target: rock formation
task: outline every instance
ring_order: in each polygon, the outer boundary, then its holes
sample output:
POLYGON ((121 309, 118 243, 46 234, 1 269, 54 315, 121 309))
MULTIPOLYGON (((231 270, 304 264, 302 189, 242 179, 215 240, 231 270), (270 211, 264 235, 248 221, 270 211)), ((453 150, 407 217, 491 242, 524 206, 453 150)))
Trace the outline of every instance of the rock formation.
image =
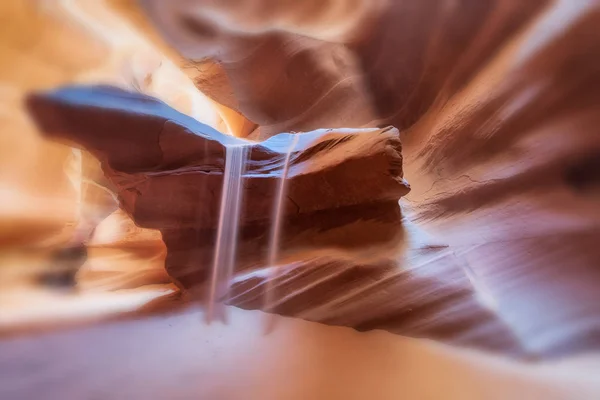
MULTIPOLYGON (((299 129, 317 119, 322 127, 394 125, 402 132, 405 175, 413 188, 402 202, 404 216, 448 248, 435 250, 441 258, 433 260, 441 280, 430 286, 434 292, 444 289, 451 273, 443 271, 444 259, 461 268, 468 280, 461 288, 487 306, 511 334, 486 335, 511 337, 526 354, 537 356, 595 349, 600 345, 600 298, 597 291, 599 251, 591 243, 599 240, 598 173, 590 171, 600 153, 597 117, 600 105, 598 44, 600 15, 597 3, 558 1, 472 1, 378 2, 367 12, 369 1, 357 0, 349 10, 343 1, 333 0, 267 8, 268 1, 230 3, 196 0, 174 6, 154 0, 145 0, 143 10, 163 37, 187 59, 187 73, 205 93, 220 93, 203 75, 214 63, 221 69, 223 93, 234 93, 241 102, 229 104, 256 122, 263 138, 273 133, 271 126, 299 129), (304 90, 300 96, 284 97, 295 88, 307 88, 319 78, 323 79, 317 89, 304 90), (338 107, 348 110, 362 109, 350 120, 338 107), (340 95, 333 108, 327 99, 340 95), (298 63, 306 73, 293 74, 298 63), (190 13, 188 7, 197 7, 202 12, 190 13), (196 27, 211 27, 210 34, 196 27)), ((435 329, 454 340, 462 332, 484 332, 487 326, 476 307, 455 307, 439 309, 427 335, 436 337, 435 329), (440 322, 441 317, 455 312, 456 326, 468 326, 467 320, 476 321, 465 331, 440 322)), ((412 307, 397 295, 398 310, 412 307)), ((386 322, 406 320, 400 312, 386 322)), ((422 334, 411 328, 409 334, 422 334)), ((451 289, 459 297, 460 289, 451 289)))
MULTIPOLYGON (((441 246, 411 248, 405 255, 406 239, 397 200, 408 193, 409 187, 403 179, 401 148, 396 129, 329 130, 277 135, 263 142, 249 142, 223 134, 182 114, 153 98, 108 87, 72 87, 30 96, 28 106, 38 125, 49 137, 83 146, 100 160, 104 172, 118 192, 121 206, 139 226, 160 230, 167 248, 166 269, 183 290, 193 296, 207 284, 209 268, 212 262, 222 188, 226 145, 247 144, 251 149, 244 176, 244 201, 239 248, 230 304, 252 309, 265 309, 265 291, 270 291, 274 302, 270 311, 317 321, 366 329, 378 328, 442 338, 451 330, 454 342, 461 342, 464 333, 472 329, 472 322, 451 314, 423 325, 425 314, 445 314, 444 309, 473 307, 471 290, 453 300, 455 294, 438 291, 423 298, 419 291, 428 288, 436 278, 421 268, 413 272, 412 262, 422 263, 430 257, 453 257, 441 246), (271 273, 266 257, 276 185, 281 177, 283 159, 291 148, 290 167, 287 178, 288 194, 283 209, 284 227, 281 240, 280 270, 276 276, 271 273), (295 147, 290 148, 294 135, 299 135, 295 147)), ((472 337, 464 343, 519 353, 523 352, 508 332, 501 338, 472 337)), ((476 306, 468 315, 475 323, 501 327, 491 312, 476 306)), ((443 275, 466 285, 464 273, 451 262, 443 275)))
MULTIPOLYGON (((403 144, 403 171, 412 189, 402 200, 402 215, 397 208, 373 208, 365 221, 342 223, 328 234, 311 230, 317 224, 306 217, 306 225, 288 218, 283 247, 301 249, 313 238, 337 251, 282 254, 287 266, 274 288, 276 312, 362 329, 383 328, 393 332, 541 358, 600 349, 599 247, 598 162, 599 59, 597 55, 600 15, 596 2, 532 0, 386 1, 359 0, 253 1, 188 0, 179 2, 111 0, 79 3, 80 8, 110 7, 172 60, 162 64, 149 61, 125 76, 126 86, 150 94, 216 128, 246 139, 263 141, 282 132, 322 129, 397 127, 403 144), (225 123, 213 123, 170 87, 166 64, 185 72, 212 102, 219 105, 225 123), (344 258, 342 253, 373 237, 372 232, 383 232, 382 237, 400 236, 395 245, 380 252, 381 246, 344 258)), ((143 46, 96 12, 87 15, 105 29, 88 29, 88 24, 48 24, 39 16, 26 41, 19 36, 30 15, 5 20, 14 40, 0 50, 16 61, 0 68, 23 91, 54 87, 71 80, 73 72, 118 59, 112 75, 121 76, 119 65, 135 64, 146 57, 125 57, 143 46), (13 57, 12 50, 21 46, 38 55, 36 64, 28 57, 13 57), (39 35, 46 39, 42 45, 28 46, 39 35), (106 31, 120 38, 104 44, 106 31), (61 68, 36 69, 60 63, 61 68)), ((261 308, 260 299, 269 275, 259 268, 264 228, 255 223, 244 228, 240 258, 252 261, 237 272, 233 303, 246 308, 261 308)), ((203 232, 163 232, 171 250, 179 243, 181 251, 170 251, 168 264, 185 266, 209 255, 198 248, 203 232)), ((61 174, 60 161, 45 163, 41 157, 35 161, 49 170, 45 184, 54 186, 61 174)), ((200 282, 203 276, 192 274, 180 281, 200 282)), ((24 132, 21 122, 11 131, 24 132)), ((332 221, 345 221, 331 212, 332 221)), ((39 168, 28 174, 39 177, 39 168)))
MULTIPOLYGON (((286 154, 291 151, 288 173, 286 177, 287 195, 282 208, 282 218, 290 223, 286 233, 289 237, 306 236, 307 231, 321 232, 316 236, 328 236, 334 229, 357 222, 391 216, 389 224, 399 226, 398 199, 409 191, 409 186, 403 178, 401 148, 397 130, 392 128, 353 130, 322 130, 304 133, 278 135, 262 142, 250 142, 223 134, 173 109, 156 99, 110 87, 71 87, 48 93, 33 95, 28 100, 29 109, 42 131, 55 140, 64 140, 80 145, 98 158, 106 175, 117 190, 121 207, 142 227, 161 230, 168 249, 167 270, 181 282, 190 270, 202 276, 204 267, 210 263, 217 224, 224 176, 226 146, 247 145, 250 153, 243 175, 244 211, 241 223, 246 239, 260 242, 264 248, 265 231, 269 229, 277 184, 282 178, 283 164, 286 154), (201 257, 191 257, 202 249, 201 257)), ((360 240, 345 241, 334 235, 333 242, 346 249, 355 246, 369 247, 394 238, 393 232, 362 233, 360 240)), ((288 253, 295 247, 324 247, 314 235, 294 241, 292 248, 285 246, 288 253)), ((203 282, 187 280, 186 288, 203 282)), ((248 257, 242 257, 241 264, 253 264, 248 257)))

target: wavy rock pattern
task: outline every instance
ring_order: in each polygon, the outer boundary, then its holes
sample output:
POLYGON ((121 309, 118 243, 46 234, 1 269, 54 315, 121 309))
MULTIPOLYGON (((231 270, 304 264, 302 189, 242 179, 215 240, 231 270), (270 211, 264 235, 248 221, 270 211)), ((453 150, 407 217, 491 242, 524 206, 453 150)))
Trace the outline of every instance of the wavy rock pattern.
MULTIPOLYGON (((271 311, 330 324, 353 326, 361 330, 381 328, 395 332, 430 337, 518 354, 524 353, 519 344, 493 312, 478 303, 470 282, 452 250, 446 247, 414 244, 415 232, 405 233, 397 200, 408 193, 409 187, 403 179, 401 150, 397 129, 345 130, 301 132, 290 159, 287 200, 283 206, 284 227, 281 240, 280 270, 277 274, 269 273, 266 258, 275 188, 283 169, 283 160, 294 135, 281 134, 262 142, 247 142, 251 148, 244 181, 244 201, 238 259, 230 304, 251 309, 264 308, 266 290, 274 300, 271 311), (438 273, 443 277, 441 291, 436 277, 438 273)), ((166 269, 183 290, 193 293, 204 288, 213 256, 224 170, 225 146, 243 143, 240 139, 225 135, 184 115, 149 97, 108 87, 72 87, 29 97, 27 106, 41 129, 50 137, 80 144, 100 160, 105 173, 119 193, 120 204, 140 227, 160 229, 167 248, 166 269)))
MULTIPOLYGON (((265 138, 279 129, 302 130, 316 120, 322 127, 392 125, 400 129, 404 145, 405 171, 413 191, 402 201, 405 218, 419 225, 437 242, 449 246, 430 251, 439 255, 416 263, 429 265, 437 279, 428 283, 429 292, 420 298, 421 306, 446 291, 451 296, 466 291, 488 305, 511 335, 489 328, 473 304, 452 306, 446 296, 432 318, 426 317, 404 297, 405 292, 419 293, 417 282, 393 291, 396 312, 388 311, 385 301, 367 301, 389 291, 387 280, 372 274, 373 287, 367 285, 354 301, 356 312, 350 316, 336 307, 325 320, 369 328, 384 327, 411 334, 426 332, 407 323, 414 317, 417 325, 436 325, 425 334, 451 340, 459 336, 451 326, 467 327, 465 319, 475 321, 462 337, 467 343, 480 333, 490 341, 501 336, 510 337, 526 355, 540 356, 600 348, 600 295, 597 289, 600 254, 593 244, 600 241, 600 202, 598 198, 598 162, 600 150, 597 116, 600 105, 599 73, 600 13, 596 2, 544 1, 468 1, 382 2, 365 13, 367 1, 355 1, 351 13, 339 1, 305 2, 306 8, 285 4, 265 14, 268 1, 246 2, 191 1, 177 9, 158 1, 143 1, 147 14, 167 40, 185 56, 199 66, 217 63, 236 97, 240 100, 236 108, 260 126, 258 134, 265 138), (464 273, 454 281, 448 262, 464 273), (204 10, 189 18, 189 8, 196 6, 204 10), (178 39, 196 46, 178 46, 178 39), (210 27, 210 35, 197 27, 210 27)), ((307 315, 327 302, 322 295, 331 295, 330 305, 340 303, 350 288, 332 294, 332 286, 316 282, 339 279, 317 273, 311 282, 287 286, 283 311, 307 315)), ((186 70, 206 94, 219 92, 198 71, 186 70)), ((241 295, 249 305, 253 283, 241 295)))
MULTIPOLYGON (((351 325, 360 329, 383 328, 395 332, 534 357, 598 350, 600 346, 599 250, 600 232, 598 189, 598 73, 599 11, 596 1, 439 0, 415 2, 354 0, 258 1, 143 1, 140 8, 131 1, 111 0, 107 2, 175 61, 203 93, 230 109, 232 133, 254 139, 264 139, 285 131, 308 131, 319 128, 398 127, 403 143, 404 173, 413 190, 402 200, 402 211, 387 211, 396 217, 369 218, 370 229, 352 223, 353 232, 334 237, 353 244, 386 227, 394 231, 388 222, 402 218, 404 230, 395 249, 343 259, 337 251, 307 256, 307 265, 292 264, 275 286, 278 312, 329 323, 351 325), (185 8, 201 5, 202 13, 191 14, 185 8), (172 56, 174 47, 183 57, 172 56)), ((34 25, 47 39, 39 62, 7 63, 2 69, 25 90, 61 84, 83 65, 97 65, 101 46, 57 23, 47 27, 39 17, 34 25), (34 70, 32 66, 50 66, 54 60, 65 64, 54 71, 34 70), (74 48, 85 55, 69 56, 74 48)), ((266 279, 260 268, 246 268, 236 276, 236 304, 248 308, 260 307, 259 295, 266 279)), ((32 41, 14 39, 1 53, 13 55, 15 46, 32 41)), ((164 100, 177 98, 171 92, 151 91, 143 90, 164 100)), ((6 22, 15 34, 23 27, 10 17, 6 22)), ((166 101, 187 114, 187 102, 166 101)), ((245 256, 252 260, 253 242, 249 239, 245 256)), ((315 235, 308 227, 305 242, 315 235)), ((178 243, 196 240, 192 234, 178 243)), ((146 77, 158 76, 150 67, 146 77)))

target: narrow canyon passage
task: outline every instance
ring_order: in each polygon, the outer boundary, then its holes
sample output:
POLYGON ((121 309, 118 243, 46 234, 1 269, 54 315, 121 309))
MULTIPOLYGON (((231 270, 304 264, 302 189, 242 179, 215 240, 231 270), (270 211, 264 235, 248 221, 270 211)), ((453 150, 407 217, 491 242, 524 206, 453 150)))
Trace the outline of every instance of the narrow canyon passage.
POLYGON ((153 0, 49 1, 44 5, 12 0, 0 5, 4 23, 0 40, 0 82, 0 149, 0 385, 9 398, 28 398, 46 390, 57 398, 80 398, 86 393, 112 398, 206 395, 210 398, 236 398, 249 387, 255 398, 301 397, 302 387, 319 398, 360 398, 377 392, 377 398, 393 398, 405 389, 413 397, 485 398, 504 387, 507 397, 593 398, 600 388, 590 372, 600 348, 600 232, 598 108, 600 104, 599 7, 595 1, 365 1, 317 0, 245 3, 153 0), (436 389, 425 384, 429 369, 450 377, 436 389), (228 388, 227 371, 243 382, 228 388), (81 368, 81 386, 68 378, 81 368), (171 360, 173 368, 154 364, 155 359, 171 360), (99 365, 82 368, 87 356, 99 365), (275 322, 265 336, 264 321, 275 322), (51 362, 67 354, 55 369, 51 362))

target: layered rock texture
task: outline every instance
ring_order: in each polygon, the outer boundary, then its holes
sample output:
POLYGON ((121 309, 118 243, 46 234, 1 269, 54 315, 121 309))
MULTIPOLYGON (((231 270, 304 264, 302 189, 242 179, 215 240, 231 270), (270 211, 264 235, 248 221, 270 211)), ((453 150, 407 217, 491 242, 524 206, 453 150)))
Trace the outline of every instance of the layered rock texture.
POLYGON ((259 264, 266 247, 280 181, 285 178, 286 194, 281 209, 281 218, 289 223, 284 231, 283 246, 285 254, 313 247, 320 251, 328 244, 347 249, 392 244, 400 225, 399 198, 409 192, 409 186, 403 178, 401 148, 398 131, 394 128, 329 130, 277 135, 263 142, 250 142, 223 134, 147 96, 109 87, 72 87, 49 93, 34 95, 28 99, 29 109, 40 128, 51 138, 81 145, 100 160, 103 171, 117 191, 120 205, 140 227, 161 230, 168 250, 166 268, 186 289, 204 283, 204 275, 211 262, 220 214, 221 195, 224 185, 226 146, 248 146, 249 156, 243 168, 242 181, 243 214, 240 223, 243 229, 242 242, 248 242, 248 249, 244 248, 238 265, 259 264), (344 233, 346 226, 379 220, 395 228, 361 232, 350 226, 355 234, 344 233), (288 157, 287 176, 283 177, 284 163, 288 157))
MULTIPOLYGON (((345 303, 343 290, 332 304, 320 297, 319 303, 361 309, 347 319, 355 326, 383 327, 399 332, 490 346, 494 341, 505 350, 517 347, 522 354, 537 356, 595 349, 600 345, 600 298, 597 291, 599 252, 592 243, 600 241, 600 208, 596 162, 600 151, 597 118, 600 101, 598 74, 600 59, 594 49, 600 44, 600 11, 596 3, 557 1, 479 1, 371 2, 310 1, 267 8, 266 3, 194 1, 173 6, 150 0, 143 2, 144 11, 164 38, 188 60, 186 71, 204 93, 210 93, 259 124, 253 137, 267 137, 279 131, 325 128, 393 125, 401 131, 405 175, 413 190, 402 200, 404 216, 432 236, 407 246, 395 279, 410 283, 405 291, 385 285, 392 282, 381 278, 345 303), (222 77, 217 86, 203 76, 205 71, 222 77), (390 292, 391 310, 382 298, 390 292), (418 278, 401 277, 406 269, 418 278), (423 276, 434 277, 422 287, 423 276), (234 93, 235 102, 223 93, 234 93)), ((330 320, 342 321, 343 310, 330 309, 330 320)))
MULTIPOLYGON (((220 2, 205 0, 170 2, 113 0, 103 3, 164 52, 220 110, 224 123, 209 123, 198 114, 192 116, 238 137, 263 143, 254 146, 265 158, 251 156, 250 167, 259 168, 261 160, 281 160, 282 148, 290 142, 285 132, 309 132, 325 128, 318 136, 347 137, 346 129, 375 129, 350 137, 380 137, 386 140, 354 148, 360 139, 339 143, 330 150, 348 157, 397 141, 395 126, 402 142, 403 174, 368 175, 387 168, 390 154, 356 173, 367 180, 378 179, 376 191, 368 187, 338 199, 365 195, 361 200, 320 211, 308 203, 296 207, 291 199, 287 204, 282 260, 285 266, 274 285, 276 313, 365 329, 381 328, 398 333, 532 357, 545 357, 600 349, 600 247, 600 202, 598 196, 600 78, 600 11, 596 2, 552 1, 339 1, 333 0, 220 2), (364 208, 370 197, 387 200, 364 208), (409 194, 398 178, 403 176, 412 186, 409 194), (402 196, 402 212, 391 200, 402 196), (331 210, 346 210, 342 216, 331 210)), ((217 133, 176 123, 157 126, 162 117, 140 117, 98 103, 77 107, 65 100, 66 92, 57 92, 45 101, 59 121, 48 118, 48 133, 79 142, 99 157, 111 182, 139 187, 164 199, 164 191, 148 182, 176 182, 172 174, 147 178, 159 170, 202 164, 203 172, 222 169, 222 139, 217 133), (127 140, 152 149, 135 158, 131 147, 126 158, 107 143, 127 140), (152 141, 125 135, 128 124, 144 126, 152 141), (188 145, 177 150, 155 140, 174 138, 188 145), (197 156, 207 142, 212 161, 203 164, 197 156), (82 111, 95 124, 72 125, 82 111), (89 140, 114 135, 110 142, 89 140), (102 135, 87 135, 103 125, 102 135), (161 165, 163 153, 175 156, 161 165), (120 121, 115 132, 111 121, 120 121)), ((267 213, 245 209, 242 233, 241 261, 235 279, 233 303, 245 308, 262 308, 261 298, 270 275, 263 270, 266 228, 259 223, 267 213)), ((213 233, 166 229, 165 218, 180 218, 165 203, 162 211, 152 212, 170 250, 165 264, 182 266, 178 271, 196 271, 196 260, 209 260, 213 233)), ((191 115, 194 109, 153 88, 164 67, 149 67, 137 88, 165 101, 172 107, 191 115)), ((303 161, 301 150, 290 183, 312 168, 331 174, 331 168, 311 162, 329 154, 322 149, 303 161)), ((132 201, 140 201, 138 192, 122 190, 122 206, 137 220, 132 201)), ((185 272, 176 277, 184 288, 192 287, 204 277, 185 272)), ((87 101, 116 92, 100 88, 87 101)), ((39 89, 65 82, 58 79, 26 89, 39 89)), ((113 104, 146 97, 123 95, 113 104)), ((154 100, 143 101, 149 107, 159 107, 154 100)))

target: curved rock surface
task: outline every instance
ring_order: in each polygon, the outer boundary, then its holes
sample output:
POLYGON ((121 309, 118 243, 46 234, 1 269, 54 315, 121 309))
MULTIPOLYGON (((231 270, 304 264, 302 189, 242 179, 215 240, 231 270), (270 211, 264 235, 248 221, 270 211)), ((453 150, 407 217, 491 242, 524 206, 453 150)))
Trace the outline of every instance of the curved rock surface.
POLYGON ((277 135, 263 142, 247 142, 225 135, 178 112, 150 97, 107 87, 73 87, 29 96, 28 107, 41 129, 52 138, 80 144, 100 160, 106 175, 118 191, 121 205, 140 227, 159 229, 167 248, 165 266, 171 277, 192 296, 203 290, 213 258, 224 166, 225 145, 245 144, 252 147, 244 178, 244 200, 238 258, 230 303, 245 308, 262 309, 321 322, 351 326, 363 330, 378 328, 522 355, 525 351, 510 331, 485 304, 478 304, 477 294, 456 255, 444 245, 421 241, 419 232, 414 227, 407 232, 396 200, 410 190, 403 178, 401 148, 396 129, 329 130, 277 135), (275 272, 265 264, 276 184, 281 177, 283 159, 295 135, 298 139, 291 156, 281 244, 280 266, 275 272), (265 304, 267 290, 274 304, 265 304))
MULTIPOLYGON (((308 268, 292 263, 277 286, 279 311, 326 322, 348 324, 363 329, 378 327, 401 333, 536 357, 600 350, 599 236, 600 232, 597 161, 600 151, 596 116, 600 105, 598 83, 599 12, 597 2, 492 0, 480 1, 361 1, 318 0, 270 2, 257 0, 225 2, 194 0, 178 2, 111 0, 107 3, 165 51, 206 95, 251 120, 240 122, 239 136, 263 140, 282 131, 397 126, 403 142, 404 172, 413 189, 402 201, 403 232, 398 247, 369 258, 369 252, 346 262, 349 272, 338 269, 337 253, 307 255, 308 268), (204 13, 188 13, 184 7, 200 5, 204 13), (167 46, 153 29, 154 25, 172 47, 167 46), (172 57, 175 47, 184 57, 172 57), (379 275, 389 267, 390 277, 379 275)), ((41 66, 60 60, 70 72, 77 66, 99 64, 96 50, 82 57, 80 51, 99 48, 89 45, 90 35, 50 35, 46 26, 41 66), (65 39, 49 49, 50 37, 65 39)), ((248 308, 258 308, 266 274, 250 266, 236 276, 236 303, 248 308)), ((20 78, 27 90, 61 84, 69 74, 29 73, 31 63, 23 62, 2 67, 20 78)), ((370 218, 371 230, 350 224, 366 236, 389 223, 387 218, 370 218)), ((174 240, 192 247, 196 232, 174 240)), ((7 18, 6 23, 17 33, 24 25, 7 18)), ((149 65, 147 77, 159 75, 149 65)), ((152 93, 171 104, 162 93, 152 93)), ((38 17, 35 26, 43 29, 38 17)))
MULTIPOLYGON (((432 294, 442 292, 451 279, 441 261, 451 259, 468 276, 466 287, 492 309, 527 355, 538 356, 600 349, 600 295, 597 290, 600 253, 592 243, 600 241, 600 217, 597 162, 600 151, 597 117, 600 106, 600 58, 595 50, 600 43, 600 11, 597 2, 543 1, 452 1, 434 0, 418 2, 388 1, 373 3, 357 0, 349 11, 341 0, 308 1, 296 6, 287 2, 266 12, 268 1, 230 3, 196 0, 174 6, 154 0, 142 3, 147 15, 172 46, 199 68, 185 70, 207 94, 220 91, 202 78, 202 66, 218 64, 229 86, 221 90, 252 101, 231 104, 259 125, 260 135, 270 135, 272 125, 295 129, 319 120, 323 127, 392 125, 401 130, 406 176, 413 190, 403 201, 404 216, 425 230, 438 242, 447 245, 447 256, 432 260, 441 280, 430 286, 432 294), (337 111, 341 103, 344 110, 362 109, 353 121, 337 111), (237 45, 245 41, 263 45, 243 46, 248 52, 238 52, 237 45), (295 89, 304 88, 301 96, 280 97, 295 89), (311 88, 315 73, 323 80, 318 89, 311 88), (294 76, 295 66, 303 63, 303 72, 294 76), (202 12, 190 13, 188 7, 201 7, 202 12), (332 109, 328 99, 339 95, 332 109), (210 25, 212 34, 198 29, 210 25), (284 45, 273 46, 274 36, 284 45), (194 15, 184 22, 179 18, 194 15), (309 109, 298 104, 312 104, 309 109)), ((454 315, 477 318, 477 313, 463 309, 454 315)), ((407 319, 406 315, 388 319, 384 325, 407 319)), ((483 323, 469 330, 473 333, 485 330, 483 323)), ((488 341, 500 335, 491 330, 486 333, 488 341)), ((451 311, 445 309, 437 313, 438 320, 451 311)), ((397 295, 398 308, 404 299, 397 295)))
POLYGON ((335 246, 341 248, 385 246, 395 238, 400 227, 399 198, 409 192, 409 186, 403 178, 401 148, 397 129, 370 129, 320 130, 306 133, 280 134, 262 142, 250 142, 226 135, 174 110, 156 99, 110 87, 71 87, 28 97, 28 108, 41 130, 56 140, 65 140, 82 146, 100 160, 104 172, 118 192, 120 206, 142 227, 161 230, 168 250, 166 269, 187 290, 204 282, 206 268, 212 260, 224 178, 226 146, 249 146, 249 156, 243 174, 242 248, 239 265, 246 266, 264 262, 278 184, 282 177, 286 155, 291 150, 286 179, 286 196, 282 205, 282 217, 287 224, 283 240, 284 253, 335 246), (351 225, 356 224, 364 227, 382 220, 381 227, 368 234, 351 225))

